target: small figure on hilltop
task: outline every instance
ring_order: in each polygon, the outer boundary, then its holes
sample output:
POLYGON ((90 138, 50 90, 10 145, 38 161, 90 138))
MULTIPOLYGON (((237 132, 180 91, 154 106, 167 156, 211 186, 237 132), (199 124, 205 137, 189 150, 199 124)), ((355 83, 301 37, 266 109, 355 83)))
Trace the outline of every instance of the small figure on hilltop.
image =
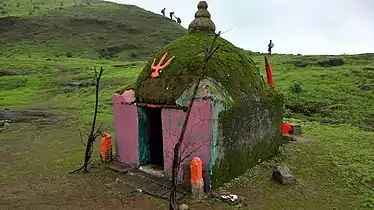
POLYGON ((272 41, 271 39, 268 45, 268 53, 271 54, 271 51, 274 46, 273 42, 272 41))
POLYGON ((181 22, 181 20, 178 16, 177 18, 177 22, 180 26, 181 22))
POLYGON ((174 12, 170 12, 170 13, 169 16, 170 14, 170 19, 173 20, 174 12))
POLYGON ((166 8, 163 8, 161 11, 162 14, 165 18, 165 14, 166 8))

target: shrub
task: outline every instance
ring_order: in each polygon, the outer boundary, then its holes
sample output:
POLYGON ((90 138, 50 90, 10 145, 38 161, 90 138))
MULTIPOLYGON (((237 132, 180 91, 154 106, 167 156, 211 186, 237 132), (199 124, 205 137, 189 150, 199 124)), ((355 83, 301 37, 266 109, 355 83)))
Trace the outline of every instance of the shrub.
POLYGON ((299 93, 303 91, 304 89, 300 82, 296 81, 292 83, 290 87, 291 92, 295 93, 299 93))
POLYGON ((70 58, 73 57, 73 53, 71 52, 67 52, 66 55, 66 57, 70 58))

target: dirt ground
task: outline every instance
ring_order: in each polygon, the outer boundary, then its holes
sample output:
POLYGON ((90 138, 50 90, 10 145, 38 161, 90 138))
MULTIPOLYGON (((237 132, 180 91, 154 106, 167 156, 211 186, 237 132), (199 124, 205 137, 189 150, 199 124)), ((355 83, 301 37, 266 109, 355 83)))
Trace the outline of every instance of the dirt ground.
MULTIPOLYGON (((105 169, 100 166, 93 169, 87 174, 80 173, 71 175, 69 172, 81 166, 84 154, 84 147, 81 142, 79 132, 74 119, 59 114, 51 115, 46 114, 47 117, 33 118, 24 118, 6 125, 4 130, 0 132, 0 151, 2 155, 0 162, 0 209, 147 209, 168 209, 168 201, 141 194, 131 197, 126 197, 106 187, 106 184, 114 182, 120 175, 105 169)), ((297 185, 286 187, 278 184, 271 180, 271 173, 274 162, 264 162, 228 185, 228 189, 239 196, 243 196, 247 205, 243 209, 359 209, 360 191, 347 185, 341 174, 341 170, 334 165, 328 152, 337 146, 332 139, 338 139, 333 136, 322 142, 316 140, 305 142, 288 144, 276 164, 284 164, 291 167, 297 178, 297 185)), ((209 200, 202 203, 194 204, 187 203, 191 209, 212 209, 216 210, 237 208, 218 201, 209 200)), ((96 144, 94 160, 99 162, 99 148, 96 144)), ((309 136, 319 135, 320 129, 309 133, 309 136)), ((87 133, 87 131, 80 126, 82 133, 87 133)), ((104 125, 107 129, 112 130, 110 125, 104 125)), ((341 129, 335 132, 341 133, 341 129)), ((369 135, 365 139, 371 139, 369 135)))
MULTIPOLYGON (((123 196, 105 187, 105 184, 112 182, 118 177, 118 174, 101 168, 92 169, 90 173, 86 174, 81 173, 71 175, 67 173, 81 165, 84 152, 82 143, 80 141, 80 136, 75 124, 67 119, 47 121, 49 120, 39 121, 34 119, 27 122, 16 122, 8 124, 0 134, 0 151, 2 155, 0 162, 0 189, 0 209, 167 209, 168 205, 167 201, 144 195, 129 197, 123 196)), ((227 209, 219 205, 203 204, 190 205, 194 209, 227 209)), ((98 160, 100 157, 93 157, 98 160)))

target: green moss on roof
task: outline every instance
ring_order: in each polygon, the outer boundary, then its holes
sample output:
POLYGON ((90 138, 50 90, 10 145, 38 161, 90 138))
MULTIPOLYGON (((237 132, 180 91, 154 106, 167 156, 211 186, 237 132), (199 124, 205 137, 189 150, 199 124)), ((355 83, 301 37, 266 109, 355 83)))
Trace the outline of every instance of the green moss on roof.
MULTIPOLYGON (((162 70, 159 77, 155 78, 151 78, 151 66, 153 58, 148 61, 143 70, 139 75, 134 85, 134 90, 138 102, 161 104, 174 104, 178 98, 196 79, 203 64, 206 32, 192 32, 174 41, 155 55, 157 63, 165 52, 169 52, 165 62, 172 56, 176 56, 169 66, 162 70)), ((262 89, 265 87, 265 83, 253 61, 248 57, 241 53, 239 49, 229 42, 218 36, 215 46, 220 46, 208 63, 207 67, 203 73, 203 77, 210 77, 221 83, 233 99, 235 103, 239 97, 253 88, 262 89)), ((211 43, 213 40, 214 34, 210 32, 209 39, 211 43)))

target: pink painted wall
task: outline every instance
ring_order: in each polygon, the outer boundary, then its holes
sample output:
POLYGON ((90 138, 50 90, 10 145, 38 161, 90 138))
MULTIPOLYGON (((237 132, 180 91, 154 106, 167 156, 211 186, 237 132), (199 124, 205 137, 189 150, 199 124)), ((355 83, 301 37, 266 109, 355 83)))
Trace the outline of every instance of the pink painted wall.
POLYGON ((126 99, 124 96, 117 94, 113 94, 113 105, 115 132, 116 142, 115 140, 116 152, 116 156, 117 160, 123 163, 132 164, 136 165, 139 164, 138 145, 138 134, 137 111, 137 107, 126 103, 126 99))
MULTIPOLYGON (((207 180, 207 174, 210 157, 210 144, 212 139, 210 113, 210 102, 202 100, 196 100, 192 108, 184 140, 180 151, 182 152, 182 157, 188 156, 182 165, 178 175, 178 179, 182 180, 186 183, 189 183, 190 176, 188 172, 190 163, 193 157, 197 156, 201 158, 203 165, 203 169, 205 173, 205 180, 207 180)), ((163 108, 162 113, 163 141, 164 149, 164 167, 165 175, 171 177, 171 172, 173 157, 173 150, 181 131, 185 115, 184 110, 164 109, 163 108)))

